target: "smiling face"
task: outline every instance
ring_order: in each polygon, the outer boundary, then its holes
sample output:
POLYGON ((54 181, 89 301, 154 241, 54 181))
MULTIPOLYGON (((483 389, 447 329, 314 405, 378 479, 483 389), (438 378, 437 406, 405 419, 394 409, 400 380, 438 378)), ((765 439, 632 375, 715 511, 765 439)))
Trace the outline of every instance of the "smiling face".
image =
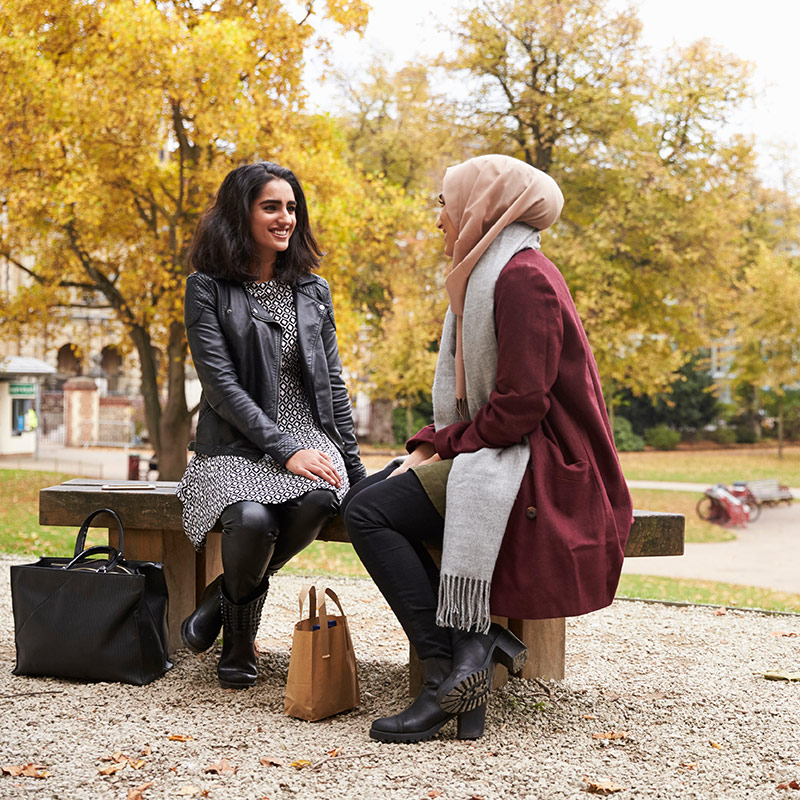
POLYGON ((275 178, 265 183, 250 210, 250 231, 263 268, 269 267, 270 277, 277 253, 285 251, 288 247, 290 238, 296 226, 296 202, 294 193, 289 183, 279 178, 275 178))
POLYGON ((441 208, 440 213, 436 223, 436 227, 444 232, 445 242, 444 251, 446 256, 451 257, 453 256, 455 242, 458 237, 458 232, 452 223, 445 207, 445 202, 441 193, 438 198, 441 208))

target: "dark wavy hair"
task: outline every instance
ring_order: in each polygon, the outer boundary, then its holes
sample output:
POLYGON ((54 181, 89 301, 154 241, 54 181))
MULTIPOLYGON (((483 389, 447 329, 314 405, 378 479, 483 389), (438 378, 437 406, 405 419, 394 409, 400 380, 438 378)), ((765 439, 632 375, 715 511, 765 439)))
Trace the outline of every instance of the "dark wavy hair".
POLYGON ((278 252, 275 265, 275 276, 285 282, 292 283, 318 266, 322 253, 311 230, 306 199, 299 181, 291 170, 271 162, 260 162, 235 168, 225 177, 212 204, 201 217, 188 253, 189 265, 196 271, 240 282, 257 279, 252 270, 259 260, 251 234, 251 208, 265 184, 275 179, 282 179, 292 187, 296 203, 296 225, 286 251, 278 252))

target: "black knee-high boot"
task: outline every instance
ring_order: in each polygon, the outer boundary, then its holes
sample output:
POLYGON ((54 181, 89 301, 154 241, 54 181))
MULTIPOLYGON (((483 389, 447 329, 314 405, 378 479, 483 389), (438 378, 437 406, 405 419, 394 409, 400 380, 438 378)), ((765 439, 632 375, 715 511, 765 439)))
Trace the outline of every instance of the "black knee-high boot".
POLYGON ((402 742, 409 743, 423 741, 431 738, 449 721, 457 716, 457 736, 461 739, 475 739, 483 735, 486 709, 485 702, 470 710, 457 715, 442 710, 437 701, 437 691, 441 683, 452 671, 452 661, 448 658, 429 658, 421 661, 423 680, 423 686, 418 696, 407 709, 396 715, 375 720, 370 731, 370 737, 383 742, 402 742))
POLYGON ((268 581, 265 581, 264 591, 250 601, 238 604, 230 601, 223 586, 221 594, 223 629, 223 646, 217 668, 220 685, 224 688, 239 689, 248 688, 254 685, 258 675, 257 660, 254 645, 268 588, 268 581))

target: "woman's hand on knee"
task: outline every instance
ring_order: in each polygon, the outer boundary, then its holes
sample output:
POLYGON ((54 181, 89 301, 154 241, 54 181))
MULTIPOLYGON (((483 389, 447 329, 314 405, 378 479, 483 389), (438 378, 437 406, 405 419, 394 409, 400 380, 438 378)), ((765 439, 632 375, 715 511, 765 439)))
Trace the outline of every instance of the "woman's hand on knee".
POLYGON ((322 479, 338 489, 342 483, 340 476, 334 467, 331 458, 324 452, 314 449, 306 449, 295 452, 285 463, 285 468, 294 474, 313 480, 322 479))

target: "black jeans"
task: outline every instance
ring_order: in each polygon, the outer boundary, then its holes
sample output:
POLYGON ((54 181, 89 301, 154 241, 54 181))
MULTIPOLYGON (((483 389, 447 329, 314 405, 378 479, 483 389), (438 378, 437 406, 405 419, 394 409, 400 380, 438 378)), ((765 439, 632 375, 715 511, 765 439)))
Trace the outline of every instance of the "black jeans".
POLYGON ((338 511, 338 500, 332 491, 320 489, 311 491, 297 498, 280 504, 268 505, 249 501, 239 502, 226 507, 219 516, 223 529, 221 546, 225 593, 231 601, 238 604, 245 603, 263 593, 265 581, 282 567, 293 557, 314 541, 324 525, 338 511))
POLYGON ((350 490, 342 504, 344 521, 354 549, 392 609, 420 658, 449 657, 452 652, 449 629, 436 626, 435 620, 438 598, 439 570, 423 544, 441 547, 444 520, 430 501, 415 474, 411 470, 388 479, 393 467, 387 468, 363 480, 350 490))

